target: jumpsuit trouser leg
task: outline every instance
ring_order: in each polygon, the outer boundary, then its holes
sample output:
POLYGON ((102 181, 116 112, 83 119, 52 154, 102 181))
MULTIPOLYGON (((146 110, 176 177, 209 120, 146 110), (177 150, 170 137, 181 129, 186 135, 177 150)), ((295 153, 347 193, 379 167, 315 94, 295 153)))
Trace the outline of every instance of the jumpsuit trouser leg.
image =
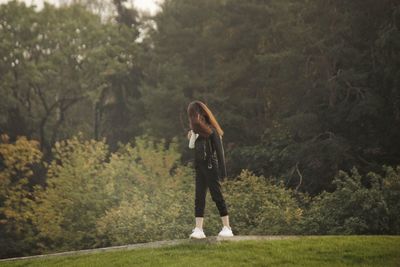
POLYGON ((203 161, 197 163, 195 169, 196 174, 195 193, 195 217, 204 217, 205 201, 206 200, 207 188, 209 188, 212 199, 215 203, 218 209, 219 213, 221 217, 228 215, 227 207, 221 190, 221 185, 218 176, 218 171, 217 166, 214 161, 212 164, 212 168, 210 170, 207 166, 207 162, 203 161))

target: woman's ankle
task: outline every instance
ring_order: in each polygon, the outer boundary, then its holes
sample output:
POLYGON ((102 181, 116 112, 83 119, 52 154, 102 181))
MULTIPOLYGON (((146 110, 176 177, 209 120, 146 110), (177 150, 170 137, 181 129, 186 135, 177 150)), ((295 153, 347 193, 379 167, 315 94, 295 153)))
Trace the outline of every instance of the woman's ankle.
POLYGON ((225 216, 221 216, 221 219, 223 226, 229 227, 227 228, 231 229, 229 221, 229 216, 227 215, 225 216))

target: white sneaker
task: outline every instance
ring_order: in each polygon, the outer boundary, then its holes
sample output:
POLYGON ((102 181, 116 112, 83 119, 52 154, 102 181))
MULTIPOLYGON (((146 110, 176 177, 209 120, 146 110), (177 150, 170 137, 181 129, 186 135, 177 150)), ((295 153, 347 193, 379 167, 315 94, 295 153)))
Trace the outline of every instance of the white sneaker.
POLYGON ((225 237, 230 237, 234 236, 232 231, 230 227, 225 226, 224 225, 222 229, 219 233, 218 236, 225 237))
POLYGON ((188 237, 190 238, 199 239, 206 238, 205 234, 204 234, 203 230, 197 227, 192 230, 192 234, 188 237))

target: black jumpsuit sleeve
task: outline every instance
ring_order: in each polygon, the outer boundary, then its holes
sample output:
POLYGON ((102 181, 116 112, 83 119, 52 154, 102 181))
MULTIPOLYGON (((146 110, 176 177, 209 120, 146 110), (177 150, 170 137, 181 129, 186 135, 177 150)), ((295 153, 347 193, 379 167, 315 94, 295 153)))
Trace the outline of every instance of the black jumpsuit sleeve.
POLYGON ((223 144, 222 139, 216 131, 217 130, 213 129, 213 133, 211 135, 214 146, 215 147, 218 161, 218 164, 220 179, 223 180, 227 177, 226 167, 225 160, 223 144))

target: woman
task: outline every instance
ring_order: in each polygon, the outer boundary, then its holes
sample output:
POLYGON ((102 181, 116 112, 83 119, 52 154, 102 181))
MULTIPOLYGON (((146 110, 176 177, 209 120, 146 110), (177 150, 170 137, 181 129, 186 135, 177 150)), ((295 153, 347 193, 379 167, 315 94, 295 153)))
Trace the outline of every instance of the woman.
POLYGON ((226 170, 224 153, 222 141, 223 132, 217 121, 207 106, 200 101, 194 101, 189 104, 187 111, 189 120, 190 130, 188 133, 189 147, 194 149, 195 185, 195 216, 196 226, 192 231, 190 238, 194 238, 198 239, 206 237, 203 230, 203 221, 207 188, 210 189, 211 196, 219 211, 223 225, 222 229, 218 236, 233 236, 229 221, 228 213, 225 201, 221 191, 220 179, 222 182, 226 177, 226 170))

